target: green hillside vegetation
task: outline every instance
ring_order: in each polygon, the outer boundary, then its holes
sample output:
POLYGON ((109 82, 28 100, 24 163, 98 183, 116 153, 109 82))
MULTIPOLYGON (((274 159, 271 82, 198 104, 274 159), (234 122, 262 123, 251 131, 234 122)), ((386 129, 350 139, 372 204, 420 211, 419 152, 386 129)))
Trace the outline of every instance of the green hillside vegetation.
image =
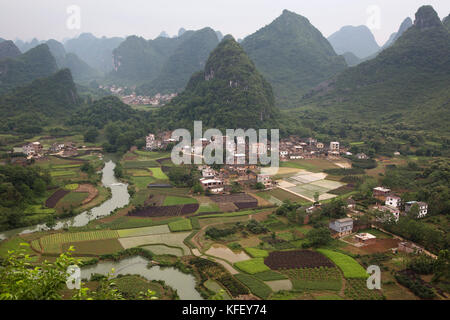
POLYGON ((45 196, 47 187, 50 185, 51 179, 50 175, 45 171, 38 167, 34 167, 6 166, 0 166, 0 230, 5 230, 15 228, 26 225, 27 214, 25 209, 29 206, 41 202, 41 198, 45 196))
POLYGON ((65 68, 50 77, 36 80, 30 84, 16 89, 0 97, 0 109, 2 113, 2 117, 0 121, 0 131, 8 133, 12 131, 23 133, 40 133, 44 125, 50 121, 66 117, 80 103, 76 88, 69 70, 65 68))
POLYGON ((272 125, 278 112, 274 106, 274 99, 272 89, 270 85, 257 70, 252 62, 242 48, 231 36, 227 36, 211 54, 206 64, 204 71, 193 75, 184 92, 180 95, 168 106, 161 110, 159 115, 173 121, 170 125, 175 127, 176 125, 188 128, 192 127, 194 120, 202 120, 205 126, 220 128, 257 128, 272 125))
POLYGON ((14 58, 5 59, 0 61, 0 94, 4 93, 18 86, 27 84, 36 79, 47 77, 55 73, 58 69, 55 59, 50 52, 49 48, 46 44, 42 44, 21 55, 14 58))
POLYGON ((314 87, 347 67, 343 57, 337 56, 330 44, 316 28, 304 17, 289 11, 285 10, 282 15, 270 24, 244 39, 242 46, 263 76, 270 82, 273 87, 277 103, 281 107, 288 107, 297 106, 302 96, 314 87))
POLYGON ((450 68, 450 33, 443 26, 433 8, 429 6, 423 6, 417 12, 415 25, 407 30, 392 46, 383 51, 375 58, 345 71, 333 80, 323 84, 305 97, 302 103, 328 115, 332 115, 333 120, 344 119, 351 121, 367 122, 376 121, 384 124, 389 123, 398 127, 412 125, 415 131, 422 130, 446 130, 449 119, 448 106, 450 95, 450 76, 448 72, 450 68))
POLYGON ((113 52, 114 62, 116 69, 110 75, 113 79, 130 80, 136 82, 152 81, 159 75, 167 59, 173 54, 180 43, 192 35, 193 31, 187 31, 182 36, 175 38, 171 38, 159 37, 153 40, 146 40, 142 37, 130 36, 117 47, 113 52))

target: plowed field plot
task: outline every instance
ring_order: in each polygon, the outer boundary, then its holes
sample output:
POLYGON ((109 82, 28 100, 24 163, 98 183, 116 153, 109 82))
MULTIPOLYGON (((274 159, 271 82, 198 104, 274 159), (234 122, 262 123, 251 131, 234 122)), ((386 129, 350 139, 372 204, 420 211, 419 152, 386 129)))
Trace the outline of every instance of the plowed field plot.
MULTIPOLYGON (((182 210, 184 206, 178 205, 180 206, 153 206, 142 208, 132 212, 128 213, 128 216, 141 217, 168 217, 181 216, 182 214, 182 210)), ((194 212, 198 209, 198 205, 197 204, 197 208, 194 212)))
POLYGON ((120 238, 119 241, 125 249, 142 246, 157 244, 161 245, 162 244, 167 245, 173 247, 180 247, 183 251, 184 255, 190 254, 190 250, 183 242, 186 237, 190 235, 191 232, 181 232, 177 233, 173 233, 153 235, 134 237, 120 238))
POLYGON ((47 199, 45 203, 46 207, 51 208, 55 208, 56 204, 69 193, 70 193, 70 191, 62 189, 59 189, 54 193, 47 199))
POLYGON ((268 266, 272 269, 276 270, 279 269, 293 269, 302 268, 329 267, 331 268, 335 266, 330 260, 320 253, 308 250, 296 250, 292 251, 279 251, 271 252, 264 262, 268 266))
POLYGON ((211 196, 211 200, 212 200, 218 203, 233 203, 240 202, 238 203, 245 202, 257 202, 257 200, 253 197, 247 194, 243 193, 241 194, 221 195, 211 196))
POLYGON ((258 207, 258 203, 257 201, 255 202, 236 202, 234 203, 236 207, 240 209, 245 209, 256 208, 258 207))

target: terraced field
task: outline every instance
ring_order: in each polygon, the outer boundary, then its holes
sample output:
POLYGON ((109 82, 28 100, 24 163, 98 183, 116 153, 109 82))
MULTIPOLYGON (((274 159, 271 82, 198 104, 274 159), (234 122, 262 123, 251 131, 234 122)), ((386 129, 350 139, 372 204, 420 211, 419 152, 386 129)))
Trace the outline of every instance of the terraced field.
POLYGON ((100 231, 83 232, 71 233, 68 232, 64 233, 58 233, 45 236, 39 239, 40 245, 44 253, 53 254, 57 254, 62 252, 62 245, 65 243, 72 243, 84 241, 115 239, 119 238, 119 233, 114 230, 102 230, 100 231))

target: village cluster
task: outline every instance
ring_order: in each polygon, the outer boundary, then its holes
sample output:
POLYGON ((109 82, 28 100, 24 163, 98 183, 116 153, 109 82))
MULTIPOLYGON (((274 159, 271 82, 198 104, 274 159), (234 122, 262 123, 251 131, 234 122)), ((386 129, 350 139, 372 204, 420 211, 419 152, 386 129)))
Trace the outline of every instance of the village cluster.
POLYGON ((27 143, 20 147, 14 147, 10 154, 12 154, 11 161, 13 164, 26 165, 28 161, 40 159, 46 156, 51 155, 58 156, 64 158, 68 158, 75 157, 79 154, 79 150, 82 149, 86 150, 86 146, 76 146, 76 144, 72 142, 59 142, 53 143, 49 148, 44 148, 41 142, 36 141, 27 143))
POLYGON ((157 106, 162 105, 170 101, 177 96, 177 93, 165 94, 161 94, 159 93, 154 96, 147 96, 137 95, 134 91, 130 94, 126 94, 129 88, 125 87, 118 87, 114 85, 110 86, 104 86, 100 85, 99 88, 110 92, 115 95, 119 96, 123 103, 130 105, 148 105, 157 106))

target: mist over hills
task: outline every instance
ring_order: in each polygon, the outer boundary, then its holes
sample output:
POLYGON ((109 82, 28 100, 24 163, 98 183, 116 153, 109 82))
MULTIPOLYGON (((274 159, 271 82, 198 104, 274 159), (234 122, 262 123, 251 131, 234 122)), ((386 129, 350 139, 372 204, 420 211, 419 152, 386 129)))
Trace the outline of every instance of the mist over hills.
POLYGON ((380 48, 375 39, 370 29, 366 26, 362 25, 363 26, 344 26, 338 31, 329 36, 328 40, 333 47, 336 53, 340 55, 345 53, 350 52, 357 56, 359 59, 363 59, 379 51, 380 48))

